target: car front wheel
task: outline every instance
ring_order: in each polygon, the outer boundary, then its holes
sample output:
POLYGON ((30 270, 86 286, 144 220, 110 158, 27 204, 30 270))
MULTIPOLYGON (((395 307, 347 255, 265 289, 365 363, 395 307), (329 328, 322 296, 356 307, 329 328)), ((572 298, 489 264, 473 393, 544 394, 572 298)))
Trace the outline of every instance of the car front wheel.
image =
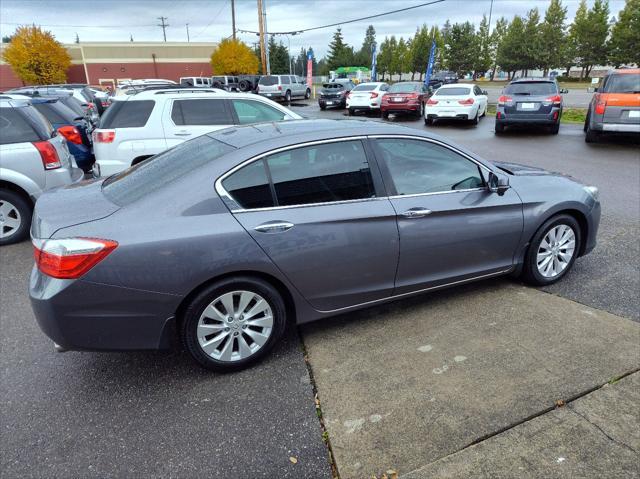
POLYGON ((28 236, 32 213, 32 209, 27 200, 19 194, 13 191, 5 189, 0 189, 0 245, 6 245, 20 242, 28 236))
POLYGON ((582 238, 579 225, 575 218, 569 215, 561 214, 551 218, 543 224, 533 237, 527 252, 523 272, 523 279, 530 284, 539 286, 553 284, 562 278, 572 267, 579 252, 582 238))
POLYGON ((190 303, 184 312, 181 331, 184 346, 194 359, 202 366, 208 369, 220 372, 228 372, 244 368, 254 363, 270 351, 281 337, 286 327, 286 309, 283 299, 276 289, 268 283, 260 279, 248 277, 238 277, 220 281, 211 285, 198 294, 190 303))

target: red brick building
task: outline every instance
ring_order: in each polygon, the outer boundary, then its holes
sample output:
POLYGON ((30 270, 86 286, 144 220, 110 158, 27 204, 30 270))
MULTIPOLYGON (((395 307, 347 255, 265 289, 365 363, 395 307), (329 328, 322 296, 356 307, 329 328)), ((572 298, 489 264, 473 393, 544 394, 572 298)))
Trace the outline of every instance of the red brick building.
MULTIPOLYGON (((93 85, 114 85, 119 80, 149 78, 159 78, 177 81, 183 76, 212 76, 210 57, 218 44, 210 42, 93 42, 83 43, 65 45, 72 59, 72 64, 67 73, 67 81, 71 83, 87 83, 93 85)), ((2 61, 0 55, 0 90, 23 86, 22 81, 15 75, 10 66, 2 61)), ((0 48, 4 48, 7 44, 2 44, 0 48)))

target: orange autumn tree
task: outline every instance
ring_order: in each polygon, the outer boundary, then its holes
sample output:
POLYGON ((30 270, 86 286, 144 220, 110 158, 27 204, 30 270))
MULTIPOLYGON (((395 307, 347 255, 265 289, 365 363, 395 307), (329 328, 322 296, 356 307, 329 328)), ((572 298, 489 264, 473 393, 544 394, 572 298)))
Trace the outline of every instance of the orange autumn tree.
POLYGON ((18 27, 11 41, 3 53, 3 59, 8 63, 19 78, 27 84, 41 84, 62 83, 66 81, 66 73, 71 63, 71 59, 66 49, 57 41, 51 33, 34 25, 18 27))
POLYGON ((211 56, 211 64, 214 75, 228 75, 255 74, 258 72, 259 64, 258 58, 250 48, 239 40, 227 39, 221 41, 217 48, 211 56))

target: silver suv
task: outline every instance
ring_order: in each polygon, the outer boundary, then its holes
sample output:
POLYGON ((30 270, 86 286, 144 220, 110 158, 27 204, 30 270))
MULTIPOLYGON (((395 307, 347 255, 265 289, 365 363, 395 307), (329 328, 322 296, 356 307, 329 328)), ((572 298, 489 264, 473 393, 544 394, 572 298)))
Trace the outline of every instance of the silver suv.
POLYGON ((12 100, 0 99, 0 194, 0 245, 11 244, 22 240, 28 235, 33 207, 37 198, 46 190, 55 187, 70 184, 83 179, 83 172, 76 167, 67 147, 65 139, 54 130, 49 122, 26 100, 12 100))
POLYGON ((263 96, 276 100, 283 100, 288 102, 293 98, 303 98, 308 99, 311 95, 311 91, 302 78, 296 75, 270 75, 261 77, 258 83, 258 93, 263 96))

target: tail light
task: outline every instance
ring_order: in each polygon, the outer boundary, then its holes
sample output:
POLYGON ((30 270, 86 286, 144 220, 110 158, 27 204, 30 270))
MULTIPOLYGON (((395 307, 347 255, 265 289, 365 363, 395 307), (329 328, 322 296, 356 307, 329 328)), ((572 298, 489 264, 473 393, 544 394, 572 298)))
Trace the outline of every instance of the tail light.
POLYGON ((436 100, 434 100, 430 98, 430 99, 427 100, 426 104, 429 105, 437 105, 438 103, 438 101, 436 100))
POLYGON ((60 279, 73 279, 81 277, 113 251, 118 245, 116 241, 88 238, 70 238, 66 239, 51 239, 47 240, 33 239, 35 263, 38 268, 43 274, 60 279))
POLYGON ((278 85, 278 90, 281 91, 282 91, 282 86, 280 85, 278 85))
POLYGON ((556 95, 547 98, 543 101, 546 103, 551 103, 558 106, 561 105, 562 101, 562 97, 560 95, 556 95))
POLYGON ((66 125, 66 126, 59 127, 57 131, 68 141, 75 144, 82 144, 82 138, 80 133, 78 129, 71 125, 66 125))
POLYGON ((606 101, 603 97, 602 95, 597 94, 596 97, 595 109, 595 113, 599 115, 603 115, 605 113, 606 107, 606 101))
POLYGON ((93 137, 94 143, 112 143, 115 138, 115 130, 94 130, 93 137))
POLYGON ((371 99, 374 99, 378 97, 379 95, 378 93, 374 92, 372 92, 370 96, 371 99))
POLYGON ((460 100, 457 102, 461 105, 472 105, 474 104, 474 100, 473 98, 469 98, 464 100, 460 100))
POLYGON ((505 95, 501 95, 498 100, 498 106, 511 105, 513 101, 512 97, 505 95))
POLYGON ((54 146, 48 141, 39 141, 33 143, 36 148, 40 154, 43 165, 45 170, 51 170, 56 169, 61 167, 60 159, 56 150, 54 146))
POLYGON ((553 119, 556 120, 558 119, 558 112, 557 110, 553 112, 553 119))

